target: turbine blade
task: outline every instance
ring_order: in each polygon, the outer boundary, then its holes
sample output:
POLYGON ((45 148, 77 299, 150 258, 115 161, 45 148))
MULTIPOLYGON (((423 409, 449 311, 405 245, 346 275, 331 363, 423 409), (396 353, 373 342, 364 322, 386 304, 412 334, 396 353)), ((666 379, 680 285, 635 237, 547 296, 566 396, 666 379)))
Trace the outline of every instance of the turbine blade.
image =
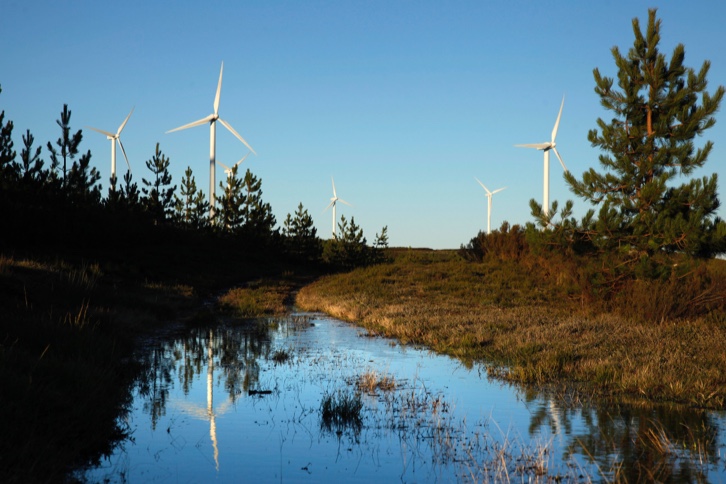
POLYGON ((123 145, 120 139, 120 138, 117 137, 116 140, 118 143, 120 147, 127 164, 129 171, 131 171, 130 165, 128 159, 123 145))
POLYGON ((342 203, 344 204, 352 207, 352 204, 348 203, 348 202, 343 200, 343 199, 338 198, 337 201, 342 203))
POLYGON ((216 92, 214 104, 214 114, 217 115, 218 113, 218 109, 220 101, 221 91, 222 82, 223 66, 223 61, 221 65, 220 73, 217 90, 216 92))
POLYGON ((256 153, 252 147, 242 138, 240 134, 235 131, 228 123, 221 118, 218 118, 219 121, 246 146, 250 151, 256 155, 256 153))
POLYGON ((336 188, 335 190, 334 180, 332 176, 331 177, 332 185, 334 197, 335 198, 337 199, 336 188))
POLYGON ((217 163, 221 165, 225 170, 230 170, 230 168, 226 165, 222 163, 223 162, 217 160, 217 163))
POLYGON ((556 122, 553 129, 552 133, 551 142, 554 144, 558 129, 564 104, 565 99, 563 94, 563 98, 556 122))
POLYGON ((107 131, 106 131, 96 128, 88 126, 87 127, 87 128, 98 132, 107 136, 108 137, 112 138, 112 139, 116 137, 116 135, 107 131))
POLYGON ((538 143, 534 144, 522 144, 514 145, 515 147, 534 148, 540 150, 542 150, 547 149, 551 147, 551 143, 538 143))
POLYGON ((121 125, 120 125, 116 134, 117 138, 118 137, 124 128, 126 124, 129 119, 135 108, 134 106, 132 109, 121 125))
POLYGON ((335 205, 335 200, 332 200, 329 204, 324 210, 323 212, 327 211, 331 206, 335 205))
POLYGON ((563 168, 565 172, 568 172, 568 170, 565 165, 561 157, 556 148, 551 149, 554 151, 563 168))
POLYGON ((482 187, 487 193, 487 194, 491 194, 491 193, 483 183, 475 177, 476 180, 482 187))
POLYGON ((182 130, 198 126, 212 121, 215 119, 214 114, 210 114, 210 115, 206 117, 196 121, 176 128, 168 131, 167 130, 166 134, 173 132, 182 130))
POLYGON ((492 193, 492 195, 504 190, 505 189, 508 187, 502 187, 504 188, 497 189, 490 193, 492 193))
POLYGON ((248 157, 250 153, 247 153, 244 157, 237 162, 236 163, 234 166, 237 166, 243 162, 248 157))

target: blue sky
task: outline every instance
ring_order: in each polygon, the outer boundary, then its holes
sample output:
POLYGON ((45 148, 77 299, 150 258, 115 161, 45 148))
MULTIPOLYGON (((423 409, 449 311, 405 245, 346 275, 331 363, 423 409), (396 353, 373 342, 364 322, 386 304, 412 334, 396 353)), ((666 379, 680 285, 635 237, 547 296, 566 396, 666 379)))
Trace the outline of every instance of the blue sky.
MULTIPOLYGON (((243 163, 262 179, 263 199, 271 204, 279 224, 302 203, 313 217, 321 236, 330 237, 332 215, 324 210, 332 196, 331 175, 340 197, 354 206, 339 205, 338 214, 356 218, 369 241, 386 225, 391 246, 457 248, 486 227, 486 197, 475 176, 491 189, 509 187, 493 197, 492 225, 530 222, 529 199, 542 200, 542 152, 512 145, 548 141, 562 98, 566 97, 556 145, 568 168, 577 175, 597 164, 598 153, 586 140, 598 117, 609 119, 593 90, 592 70, 597 66, 605 76, 617 75, 610 51, 615 44, 626 53, 633 41, 631 22, 637 16, 645 26, 649 7, 657 6, 663 23, 661 50, 669 55, 677 42, 686 45, 686 65, 699 69, 705 59, 711 60, 709 92, 726 83, 726 54, 723 31, 726 3, 699 0, 650 2, 636 1, 375 1, 117 2, 8 0, 1 6, 0 107, 15 124, 15 142, 18 153, 27 128, 43 146, 60 135, 55 122, 65 102, 72 111, 71 128, 85 132, 81 150, 91 150, 106 193, 110 171, 110 142, 87 126, 115 132, 132 107, 136 107, 121 136, 137 183, 151 176, 144 166, 158 142, 172 164, 173 183, 178 185, 185 168, 191 165, 199 187, 208 190, 209 129, 206 125, 171 134, 164 132, 211 114, 221 62, 225 63, 219 114, 258 152, 243 163)), ((719 173, 721 188, 726 180, 726 123, 718 113, 716 126, 702 138, 715 141, 715 149, 699 176, 719 173)), ((217 159, 228 165, 240 159, 248 149, 218 124, 217 159)), ((577 215, 589 207, 566 189, 560 165, 551 158, 550 200, 574 199, 577 215)), ((119 152, 119 176, 127 168, 119 152)), ((217 182, 225 176, 218 167, 217 182)))

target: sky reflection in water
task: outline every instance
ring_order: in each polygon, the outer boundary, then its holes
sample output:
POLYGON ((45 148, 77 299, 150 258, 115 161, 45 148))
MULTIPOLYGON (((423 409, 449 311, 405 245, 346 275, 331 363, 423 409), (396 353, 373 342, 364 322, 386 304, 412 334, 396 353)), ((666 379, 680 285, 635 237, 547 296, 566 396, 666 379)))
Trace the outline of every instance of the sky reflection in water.
POLYGON ((498 479, 507 476, 527 479, 544 473, 578 481, 583 474, 597 480, 621 467, 622 476, 634 479, 647 475, 670 482, 718 481, 726 478, 723 460, 724 442, 719 430, 726 422, 723 414, 638 407, 567 409, 551 399, 488 379, 482 366, 467 368, 458 361, 423 350, 397 345, 386 339, 365 337, 362 329, 317 314, 296 316, 278 321, 260 321, 243 325, 200 328, 152 346, 141 358, 148 369, 138 385, 133 406, 127 418, 133 436, 108 459, 85 475, 89 481, 136 482, 315 482, 328 481, 369 482, 373 480, 419 482, 498 479), (323 426, 320 409, 323 399, 340 391, 354 396, 358 377, 367 372, 394 378, 396 389, 362 394, 362 425, 323 426), (672 452, 655 452, 670 441, 672 452), (274 358, 288 354, 289 360, 277 363, 274 358))

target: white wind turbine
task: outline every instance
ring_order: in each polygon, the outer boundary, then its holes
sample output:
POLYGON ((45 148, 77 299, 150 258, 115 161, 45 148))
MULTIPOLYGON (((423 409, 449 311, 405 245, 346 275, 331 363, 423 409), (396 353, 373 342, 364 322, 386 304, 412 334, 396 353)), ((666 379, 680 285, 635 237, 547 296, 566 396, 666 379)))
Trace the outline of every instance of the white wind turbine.
MULTIPOLYGON (((134 110, 134 107, 132 109, 120 126, 115 134, 110 132, 89 126, 88 128, 100 133, 106 135, 107 139, 111 141, 111 177, 114 181, 116 178, 116 142, 119 146, 120 147, 127 164, 129 171, 131 170, 129 162, 122 143, 120 139, 120 135, 130 117, 134 110)), ((114 189, 116 185, 112 185, 112 189, 114 189)))
POLYGON ((167 133, 178 131, 198 126, 206 123, 210 123, 210 187, 209 198, 210 210, 209 214, 211 219, 214 215, 215 197, 216 133, 216 122, 218 121, 242 142, 252 153, 257 154, 246 141, 226 121, 219 117, 218 112, 221 92, 223 69, 223 63, 222 61, 217 89, 213 106, 214 112, 204 118, 168 131, 167 133))
POLYGON ((531 144, 524 144, 514 145, 518 147, 535 148, 544 152, 544 172, 543 203, 542 208, 545 215, 548 213, 549 207, 549 151, 553 150, 566 173, 568 171, 561 157, 556 148, 556 143, 555 141, 564 104, 564 95, 557 119, 556 120, 552 133, 550 142, 531 144))
POLYGON ((346 205, 351 206, 351 204, 342 199, 338 198, 336 191, 333 177, 331 177, 332 183, 333 193, 333 197, 331 197, 329 205, 328 205, 325 210, 332 207, 332 232, 334 239, 336 236, 336 205, 338 201, 346 205))
POLYGON ((247 153, 244 157, 235 163, 231 168, 219 161, 217 161, 224 169, 225 174, 227 178, 228 186, 229 188, 230 183, 230 179, 232 176, 234 166, 235 167, 236 167, 242 163, 248 157, 250 153, 247 153))
POLYGON ((476 180, 482 187, 486 192, 486 196, 488 200, 487 217, 487 234, 491 234, 491 221, 492 199, 494 194, 499 192, 507 188, 507 187, 500 188, 493 191, 490 191, 479 179, 475 178, 476 180))

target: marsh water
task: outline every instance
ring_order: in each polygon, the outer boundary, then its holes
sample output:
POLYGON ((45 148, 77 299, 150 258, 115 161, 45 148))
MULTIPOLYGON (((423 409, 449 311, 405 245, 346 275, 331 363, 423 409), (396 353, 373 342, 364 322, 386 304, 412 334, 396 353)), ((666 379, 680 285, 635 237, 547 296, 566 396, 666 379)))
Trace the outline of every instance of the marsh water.
POLYGON ((646 405, 575 405, 560 398, 489 379, 484 364, 466 365, 457 360, 367 334, 364 329, 318 314, 297 313, 282 319, 266 319, 173 332, 148 343, 138 357, 145 370, 133 391, 134 399, 123 421, 130 435, 112 454, 78 477, 91 482, 387 482, 518 481, 609 481, 726 482, 725 437, 726 414, 646 405))

